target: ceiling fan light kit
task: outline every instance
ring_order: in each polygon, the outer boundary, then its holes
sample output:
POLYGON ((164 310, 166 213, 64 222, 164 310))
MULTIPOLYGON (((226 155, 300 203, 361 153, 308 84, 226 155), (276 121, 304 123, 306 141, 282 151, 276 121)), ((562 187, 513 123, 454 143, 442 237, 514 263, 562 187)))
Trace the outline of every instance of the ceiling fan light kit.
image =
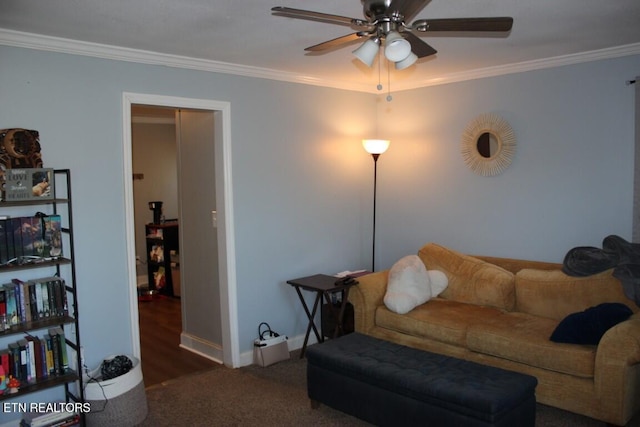
POLYGON ((407 58, 412 52, 410 43, 405 39, 396 31, 390 31, 387 35, 385 41, 385 57, 389 60, 393 62, 398 62, 403 60, 407 58))
POLYGON ((418 57, 412 52, 410 52, 410 53, 407 57, 402 60, 395 63, 395 68, 398 70, 402 70, 409 67, 415 63, 417 61, 418 57))
POLYGON ((375 38, 371 38, 366 41, 359 47, 353 51, 353 54, 361 61, 369 67, 371 67, 378 53, 380 44, 379 39, 375 38))
POLYGON ((448 32, 456 37, 462 32, 477 36, 486 33, 494 34, 499 32, 508 33, 513 26, 513 17, 446 18, 442 19, 420 19, 408 24, 431 0, 362 0, 364 19, 354 18, 324 13, 279 6, 271 8, 273 15, 345 26, 357 31, 304 49, 315 52, 327 51, 359 40, 364 37, 369 37, 362 45, 353 51, 354 55, 366 65, 371 67, 384 39, 384 52, 387 59, 395 64, 396 70, 402 70, 411 66, 420 58, 436 54, 438 51, 420 38, 435 32, 445 36, 448 32))

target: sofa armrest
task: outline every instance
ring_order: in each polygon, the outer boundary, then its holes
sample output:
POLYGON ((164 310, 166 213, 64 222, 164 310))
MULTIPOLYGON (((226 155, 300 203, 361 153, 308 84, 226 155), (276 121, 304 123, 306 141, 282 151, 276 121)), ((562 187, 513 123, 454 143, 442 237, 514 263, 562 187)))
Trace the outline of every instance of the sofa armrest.
POLYGON ((375 312, 378 306, 383 305, 383 299, 386 292, 388 277, 388 270, 376 272, 363 276, 357 278, 359 284, 350 288, 349 295, 349 301, 354 307, 354 324, 356 332, 367 334, 375 325, 375 312))
POLYGON ((627 320, 618 324, 607 331, 599 342, 596 357, 596 366, 600 363, 615 363, 628 366, 640 363, 640 313, 636 313, 627 320))
POLYGON ((640 409, 640 314, 636 313, 632 317, 608 330, 600 341, 597 348, 594 375, 596 391, 602 400, 611 400, 606 407, 616 407, 620 408, 616 415, 621 418, 611 421, 619 425, 624 425, 634 413, 640 409))

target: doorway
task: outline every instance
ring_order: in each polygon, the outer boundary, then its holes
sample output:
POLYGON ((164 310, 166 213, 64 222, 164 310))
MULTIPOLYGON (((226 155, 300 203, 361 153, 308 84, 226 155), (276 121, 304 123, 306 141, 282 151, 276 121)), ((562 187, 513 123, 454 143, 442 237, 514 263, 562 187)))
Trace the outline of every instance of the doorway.
MULTIPOLYGON (((146 387, 151 386, 185 375, 219 366, 220 358, 214 360, 199 352, 190 351, 181 346, 183 337, 200 334, 185 327, 184 319, 192 317, 181 311, 193 305, 193 300, 209 302, 207 307, 219 307, 217 279, 217 250, 215 229, 196 220, 203 208, 215 206, 215 192, 210 188, 197 192, 199 198, 195 201, 189 200, 189 193, 179 189, 192 187, 190 173, 196 173, 198 182, 215 182, 213 143, 213 111, 186 110, 133 104, 132 109, 132 152, 135 228, 139 323, 142 367, 146 387), (183 300, 181 288, 189 283, 208 282, 215 286, 189 288, 183 300), (200 253, 210 254, 204 276, 198 270, 203 263, 197 261, 200 253), (194 240, 194 234, 190 229, 195 225, 199 226, 194 240), (194 154, 200 165, 193 161, 194 154), (185 236, 184 243, 178 236, 185 236), (182 262, 185 256, 189 263, 182 262), (181 167, 185 162, 189 167, 181 167)), ((209 309, 208 311, 219 315, 219 310, 209 309)), ((204 338, 209 331, 205 330, 200 333, 204 338)), ((221 342, 209 337, 208 342, 221 342)))
MULTIPOLYGON (((180 346, 191 351, 222 362, 229 367, 239 367, 239 347, 237 337, 237 311, 235 273, 235 248, 233 238, 230 133, 230 105, 226 102, 126 93, 123 96, 123 138, 126 230, 127 234, 127 261, 129 273, 129 295, 130 301, 132 346, 134 356, 140 358, 141 353, 137 283, 135 236, 133 187, 131 114, 132 106, 137 104, 176 109, 192 109, 211 113, 214 117, 215 159, 215 183, 210 184, 215 187, 215 196, 217 216, 218 278, 219 283, 218 300, 219 307, 203 307, 206 309, 220 311, 220 343, 212 343, 206 339, 200 339, 201 331, 192 334, 183 329, 180 346)), ((182 311, 182 319, 188 324, 191 313, 196 316, 202 307, 193 307, 187 302, 182 311)))

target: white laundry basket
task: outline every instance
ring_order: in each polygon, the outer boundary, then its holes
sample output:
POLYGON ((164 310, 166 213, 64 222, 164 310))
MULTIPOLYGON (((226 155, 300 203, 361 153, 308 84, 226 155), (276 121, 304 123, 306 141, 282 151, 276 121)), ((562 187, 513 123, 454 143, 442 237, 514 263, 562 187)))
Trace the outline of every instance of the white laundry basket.
POLYGON ((115 426, 122 427, 139 425, 148 415, 148 408, 142 372, 139 360, 131 356, 127 356, 133 363, 133 367, 127 373, 108 380, 100 380, 100 367, 90 373, 88 377, 97 379, 85 379, 85 399, 90 405, 90 410, 86 415, 86 422, 88 427, 97 426, 111 427, 115 426))

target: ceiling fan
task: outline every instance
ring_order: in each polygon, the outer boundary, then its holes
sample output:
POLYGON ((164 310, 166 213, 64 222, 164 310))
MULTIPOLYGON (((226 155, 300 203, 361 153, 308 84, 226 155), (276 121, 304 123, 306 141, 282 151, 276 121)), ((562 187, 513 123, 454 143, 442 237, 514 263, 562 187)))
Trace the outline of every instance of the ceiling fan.
POLYGON ((395 63, 395 68, 400 70, 408 67, 415 63, 417 59, 436 54, 437 50, 418 37, 433 32, 510 32, 514 19, 510 17, 491 17, 432 19, 419 19, 408 24, 431 0, 361 0, 365 18, 361 19, 286 7, 272 7, 273 15, 314 21, 351 27, 355 32, 305 48, 311 52, 323 52, 365 38, 365 42, 352 53, 370 68, 383 42, 385 57, 390 61, 395 63))

